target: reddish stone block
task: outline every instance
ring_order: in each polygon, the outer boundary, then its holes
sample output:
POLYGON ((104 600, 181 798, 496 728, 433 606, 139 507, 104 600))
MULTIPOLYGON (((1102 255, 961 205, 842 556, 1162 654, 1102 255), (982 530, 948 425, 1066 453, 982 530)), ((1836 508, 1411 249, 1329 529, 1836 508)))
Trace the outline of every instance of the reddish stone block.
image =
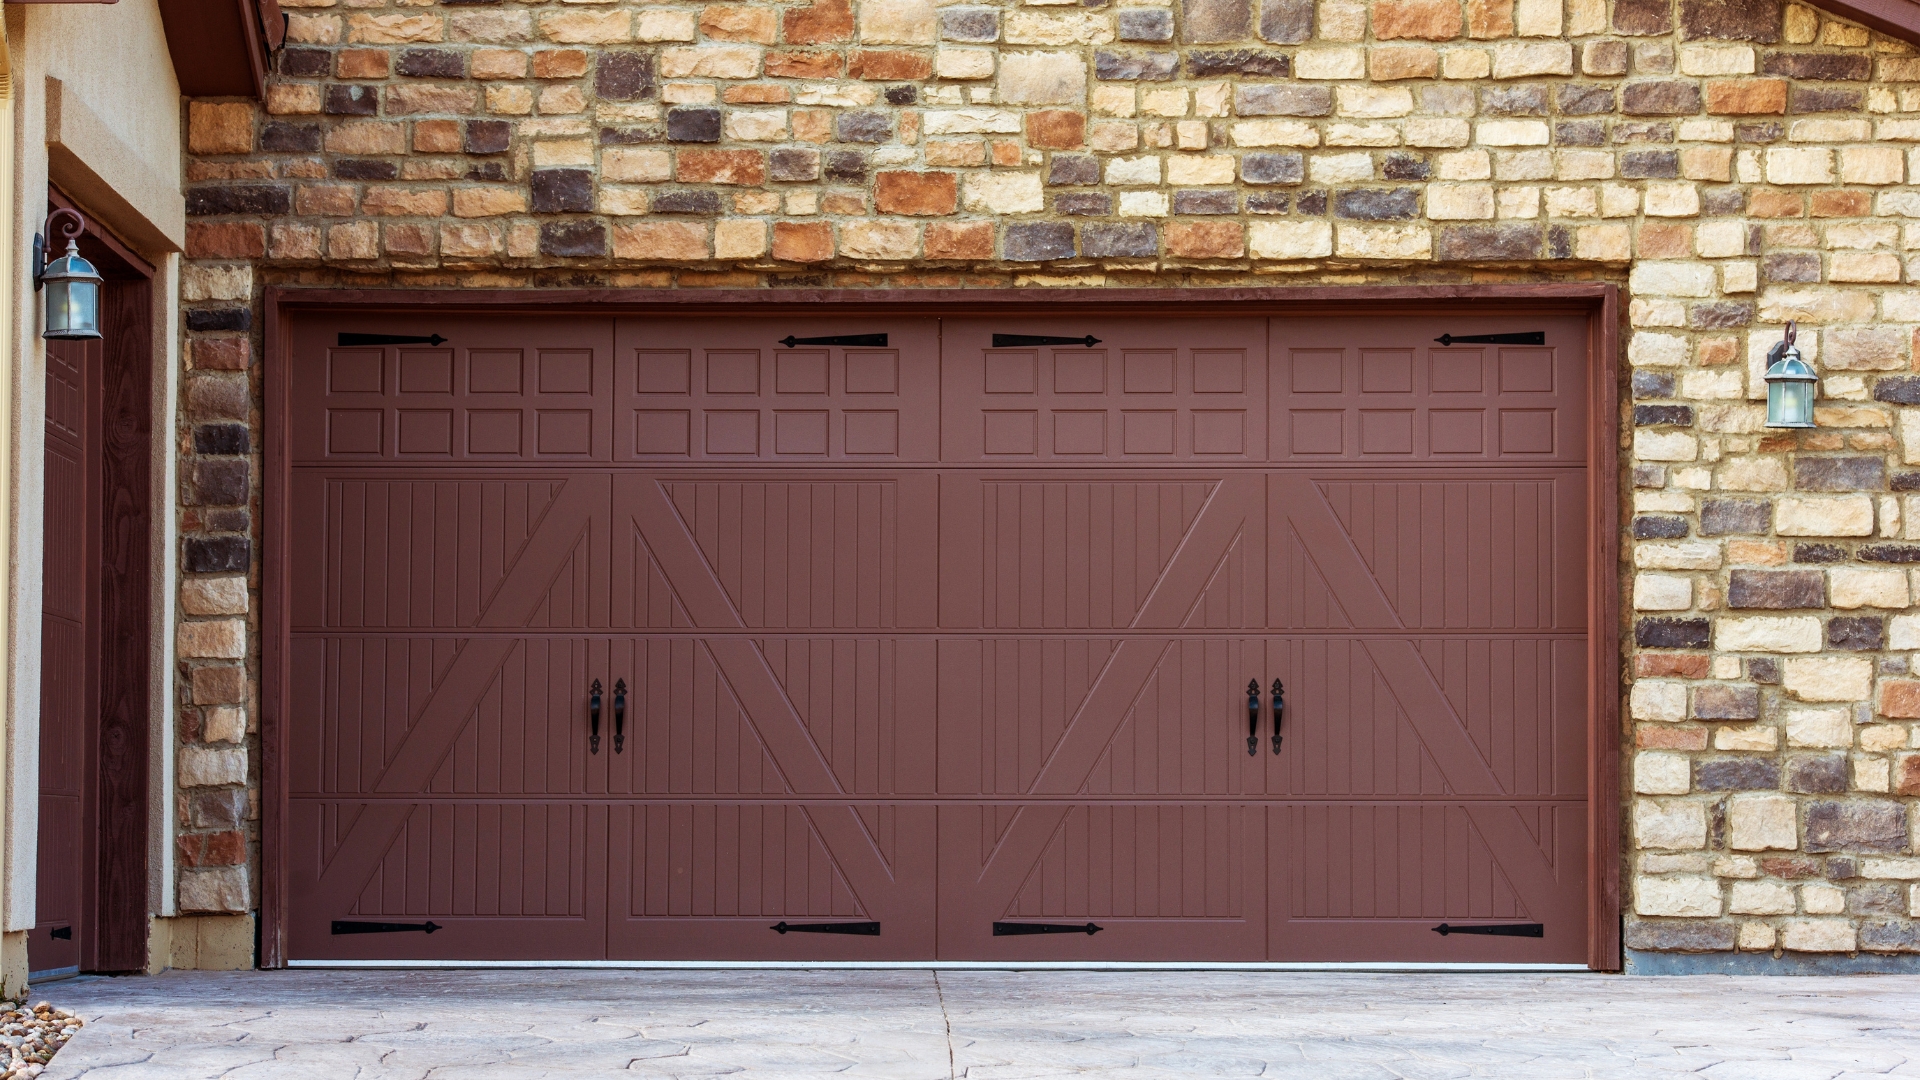
POLYGON ((1711 80, 1706 85, 1706 108, 1708 113, 1718 115, 1777 115, 1785 113, 1787 102, 1787 81, 1782 79, 1735 79, 1731 80, 1711 80))
POLYGON ((389 254, 402 255, 427 255, 433 253, 435 233, 432 226, 419 224, 387 225, 384 231, 384 246, 389 254))
POLYGON ((1026 118, 1026 130, 1027 142, 1030 147, 1042 149, 1076 149, 1084 144, 1086 118, 1083 113, 1066 110, 1044 110, 1028 114, 1026 118))
POLYGON ((849 0, 816 0, 810 6, 786 10, 783 18, 785 41, 791 44, 814 44, 844 42, 851 39, 854 23, 849 0))
POLYGON ((833 250, 833 238, 831 225, 825 222, 775 222, 773 234, 773 255, 775 259, 792 262, 821 262, 831 258, 833 250))
POLYGON ((233 704, 246 702, 247 678, 245 667, 237 666, 211 666, 192 669, 191 684, 193 701, 199 705, 220 704, 233 704))
POLYGON ((1372 12, 1373 33, 1377 40, 1412 39, 1443 41, 1459 37, 1463 28, 1461 8, 1457 0, 1375 0, 1372 12))
POLYGON ((345 49, 335 55, 335 77, 351 79, 383 79, 389 75, 389 54, 383 49, 345 49))
POLYGON ((1245 250, 1244 228, 1240 223, 1227 221, 1211 221, 1170 224, 1166 230, 1167 251, 1175 257, 1195 259, 1222 258, 1237 258, 1243 255, 1245 250))
POLYGON ((682 149, 677 153, 676 168, 676 179, 683 183, 705 183, 758 186, 766 181, 766 158, 761 152, 746 150, 720 150, 682 149))
POLYGON ((1814 192, 1811 197, 1811 217, 1864 217, 1871 213, 1871 195, 1863 191, 1827 190, 1814 192))
POLYGON ((1920 718, 1920 681, 1904 680, 1891 680, 1881 684, 1878 710, 1881 715, 1896 718, 1920 718))
POLYGON ((763 104, 788 102, 791 98, 791 92, 788 87, 752 84, 739 86, 728 86, 723 93, 723 100, 730 104, 763 104))
POLYGON ((588 63, 586 51, 571 49, 547 50, 536 53, 533 58, 533 77, 547 79, 576 78, 586 74, 588 63))
POLYGON ((802 79, 828 79, 838 77, 842 69, 842 58, 838 53, 816 52, 767 53, 764 60, 765 71, 768 77, 802 79))
POLYGON ((462 148, 462 135, 460 122, 451 120, 427 120, 418 122, 414 125, 413 150, 423 153, 459 153, 462 148))
POLYGON ((1700 727, 1683 727, 1667 724, 1643 724, 1638 726, 1635 735, 1636 746, 1645 749, 1665 749, 1697 751, 1706 749, 1708 744, 1708 730, 1700 727))
POLYGON ((1692 250, 1692 228, 1687 225, 1648 222, 1639 226, 1636 249, 1640 258, 1661 259, 1688 258, 1692 250))
POLYGON ((932 71, 931 60, 926 56, 912 52, 888 50, 861 50, 854 53, 847 69, 848 75, 854 78, 872 81, 914 81, 930 78, 932 71))
POLYGON ((1768 856, 1760 858, 1759 863, 1762 873, 1771 876, 1792 880, 1821 876, 1822 868, 1820 861, 1802 856, 1768 856))
POLYGON ((1642 653, 1634 656, 1634 673, 1636 678, 1674 677, 1693 679, 1704 679, 1710 671, 1710 659, 1707 655, 1667 653, 1642 653))
POLYGON ((1754 217, 1765 218, 1799 217, 1803 215, 1803 207, 1799 193, 1773 190, 1755 190, 1749 196, 1748 213, 1754 217))
POLYGON ((1023 153, 1019 141, 1011 139, 997 139, 991 143, 991 156, 993 164, 1005 166, 1016 166, 1022 163, 1023 153))
POLYGON ((925 254, 928 259, 941 260, 991 260, 993 253, 993 226, 990 221, 957 223, 935 223, 927 227, 924 243, 925 254))
POLYGON ((894 171, 878 173, 875 180, 876 206, 881 213, 926 216, 951 214, 957 206, 957 179, 955 174, 943 172, 924 172, 894 171))
POLYGON ((225 259, 240 259, 259 258, 265 255, 265 231, 261 225, 244 223, 189 223, 187 230, 186 255, 190 258, 225 259))
POLYGON ((1513 9, 1513 0, 1467 0, 1467 20, 1468 36, 1475 39, 1490 39, 1512 36, 1514 32, 1513 9))
POLYGON ((225 337, 221 338, 196 338, 189 341, 189 354, 191 367, 204 370, 246 370, 250 361, 250 341, 243 337, 225 337))

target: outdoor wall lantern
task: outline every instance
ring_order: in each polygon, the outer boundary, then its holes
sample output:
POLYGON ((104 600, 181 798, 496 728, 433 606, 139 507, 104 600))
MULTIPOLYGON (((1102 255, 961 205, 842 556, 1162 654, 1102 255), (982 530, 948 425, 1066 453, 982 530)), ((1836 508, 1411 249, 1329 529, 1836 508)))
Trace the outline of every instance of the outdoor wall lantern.
POLYGON ((1790 321, 1786 328, 1784 339, 1769 351, 1770 364, 1764 376, 1767 386, 1767 428, 1814 428, 1813 410, 1817 377, 1803 360, 1795 344, 1797 333, 1796 322, 1790 321))
POLYGON ((33 253, 35 290, 44 289, 44 326, 40 336, 52 340, 96 339, 102 337, 99 328, 100 287, 103 280, 93 265, 80 256, 76 240, 86 229, 85 219, 73 209, 61 208, 50 213, 44 226, 45 233, 35 235, 33 253), (53 233, 56 222, 61 225, 61 235, 67 239, 66 254, 48 262, 47 237, 53 233))

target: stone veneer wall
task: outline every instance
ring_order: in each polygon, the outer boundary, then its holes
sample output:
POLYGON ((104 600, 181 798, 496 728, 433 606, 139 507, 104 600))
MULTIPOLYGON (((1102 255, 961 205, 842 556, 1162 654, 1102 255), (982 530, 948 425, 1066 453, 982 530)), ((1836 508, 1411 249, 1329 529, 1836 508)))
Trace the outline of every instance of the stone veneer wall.
POLYGON ((1604 280, 1628 287, 1629 567, 1627 884, 1630 949, 1766 953, 1920 952, 1920 668, 1920 467, 1920 298, 1902 284, 1920 265, 1920 68, 1915 49, 1798 4, 1753 0, 1092 0, 987 4, 897 0, 656 4, 285 0, 292 23, 266 103, 192 102, 182 486, 181 907, 236 912, 257 903, 256 681, 259 288, 266 284, 424 287, 1159 286, 1604 280), (1817 431, 1765 431, 1759 361, 1791 317, 1824 378, 1817 431))

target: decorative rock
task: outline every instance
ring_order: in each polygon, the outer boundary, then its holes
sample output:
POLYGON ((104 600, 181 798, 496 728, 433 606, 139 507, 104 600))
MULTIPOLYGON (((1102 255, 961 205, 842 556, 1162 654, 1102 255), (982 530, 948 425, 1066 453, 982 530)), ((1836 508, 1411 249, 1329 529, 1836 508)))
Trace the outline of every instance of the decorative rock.
POLYGON ((1854 851, 1895 852, 1906 850, 1908 841, 1907 817, 1901 804, 1888 801, 1864 802, 1815 801, 1807 804, 1806 849, 1810 853, 1854 851))

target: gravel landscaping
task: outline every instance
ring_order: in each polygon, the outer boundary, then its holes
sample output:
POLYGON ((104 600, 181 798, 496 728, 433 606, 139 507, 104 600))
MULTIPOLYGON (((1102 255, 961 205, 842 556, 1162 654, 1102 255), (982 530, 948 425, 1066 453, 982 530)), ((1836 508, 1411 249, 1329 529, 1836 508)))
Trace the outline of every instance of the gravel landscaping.
POLYGON ((84 1025, 84 1021, 67 1010, 54 1008, 45 1000, 27 1009, 11 1001, 0 1001, 0 1044, 6 1045, 8 1059, 0 1080, 25 1080, 39 1076, 56 1053, 84 1025))

